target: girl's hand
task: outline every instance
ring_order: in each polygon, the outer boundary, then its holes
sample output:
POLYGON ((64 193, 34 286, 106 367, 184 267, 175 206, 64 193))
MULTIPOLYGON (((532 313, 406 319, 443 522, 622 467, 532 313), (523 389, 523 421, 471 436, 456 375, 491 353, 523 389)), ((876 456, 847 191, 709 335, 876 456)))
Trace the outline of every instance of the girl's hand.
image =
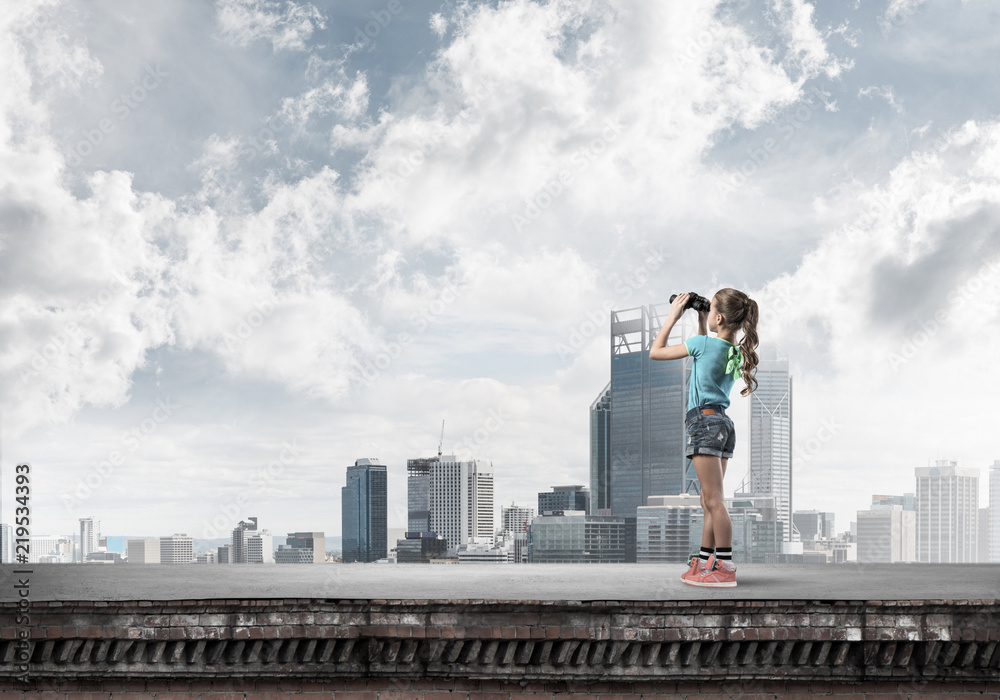
POLYGON ((685 307, 690 297, 689 293, 684 293, 677 296, 671 305, 668 314, 668 322, 677 322, 683 314, 685 310, 685 307))

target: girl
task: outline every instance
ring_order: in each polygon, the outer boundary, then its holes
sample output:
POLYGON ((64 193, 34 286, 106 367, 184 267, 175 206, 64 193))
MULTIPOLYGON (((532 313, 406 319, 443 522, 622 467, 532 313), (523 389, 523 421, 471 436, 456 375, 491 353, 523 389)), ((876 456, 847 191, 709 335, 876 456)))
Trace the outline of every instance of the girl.
POLYGON ((723 499, 723 480, 728 460, 732 457, 735 444, 734 425, 724 410, 730 406, 729 393, 736 379, 743 378, 745 383, 740 395, 747 396, 757 388, 757 381, 753 375, 758 364, 757 347, 758 305, 744 293, 731 288, 723 288, 713 296, 708 312, 699 312, 699 332, 682 344, 664 347, 670 332, 684 312, 690 294, 680 294, 672 303, 663 327, 651 345, 650 358, 654 360, 672 360, 690 356, 694 358, 689 386, 688 409, 685 422, 687 437, 686 457, 691 458, 699 481, 704 519, 701 554, 690 558, 688 571, 680 577, 685 582, 697 586, 736 587, 735 568, 732 562, 732 524, 723 499), (736 333, 743 331, 743 339, 736 346, 736 333), (716 337, 708 336, 707 331, 717 333, 716 337))

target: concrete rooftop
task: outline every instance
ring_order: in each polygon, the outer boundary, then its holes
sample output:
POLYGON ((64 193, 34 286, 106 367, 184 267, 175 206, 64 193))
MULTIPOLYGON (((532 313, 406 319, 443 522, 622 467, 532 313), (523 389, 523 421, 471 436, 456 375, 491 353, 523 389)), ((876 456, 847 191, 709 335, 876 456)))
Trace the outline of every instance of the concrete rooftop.
POLYGON ((687 568, 682 564, 379 565, 369 564, 279 565, 224 565, 34 564, 30 565, 0 565, 0 602, 17 600, 16 582, 26 576, 13 571, 30 569, 29 598, 34 601, 193 600, 305 598, 318 599, 445 599, 613 601, 644 600, 1000 600, 1000 564, 936 564, 738 565, 738 586, 730 589, 699 588, 684 583, 678 578, 687 568))

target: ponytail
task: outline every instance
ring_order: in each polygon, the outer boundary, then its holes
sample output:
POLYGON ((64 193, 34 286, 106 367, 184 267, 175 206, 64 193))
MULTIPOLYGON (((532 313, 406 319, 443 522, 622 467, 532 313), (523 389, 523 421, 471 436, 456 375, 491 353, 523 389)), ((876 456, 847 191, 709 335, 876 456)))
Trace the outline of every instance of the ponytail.
POLYGON ((741 396, 747 396, 757 388, 758 382, 754 375, 757 366, 759 362, 759 358, 755 350, 759 343, 757 331, 757 326, 759 315, 758 304, 747 296, 747 312, 743 322, 742 328, 744 335, 740 343, 740 349, 744 360, 741 369, 741 373, 746 385, 741 392, 741 396))
POLYGON ((746 385, 741 392, 741 396, 746 396, 756 390, 758 383, 754 375, 760 359, 755 351, 759 344, 757 329, 759 311, 757 303, 741 291, 731 288, 725 288, 718 291, 715 296, 718 311, 723 315, 723 327, 731 330, 744 332, 739 346, 743 361, 740 371, 746 385))

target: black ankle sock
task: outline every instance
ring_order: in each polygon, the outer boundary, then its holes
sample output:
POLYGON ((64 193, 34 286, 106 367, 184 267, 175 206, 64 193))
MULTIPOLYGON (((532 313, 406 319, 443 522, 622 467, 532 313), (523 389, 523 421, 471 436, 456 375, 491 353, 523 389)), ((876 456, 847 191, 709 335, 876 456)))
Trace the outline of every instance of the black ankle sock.
POLYGON ((728 547, 716 547, 715 553, 718 560, 725 560, 732 561, 732 546, 728 547))
POLYGON ((701 549, 699 557, 703 563, 707 562, 709 558, 713 553, 714 550, 711 548, 701 547, 701 549))

